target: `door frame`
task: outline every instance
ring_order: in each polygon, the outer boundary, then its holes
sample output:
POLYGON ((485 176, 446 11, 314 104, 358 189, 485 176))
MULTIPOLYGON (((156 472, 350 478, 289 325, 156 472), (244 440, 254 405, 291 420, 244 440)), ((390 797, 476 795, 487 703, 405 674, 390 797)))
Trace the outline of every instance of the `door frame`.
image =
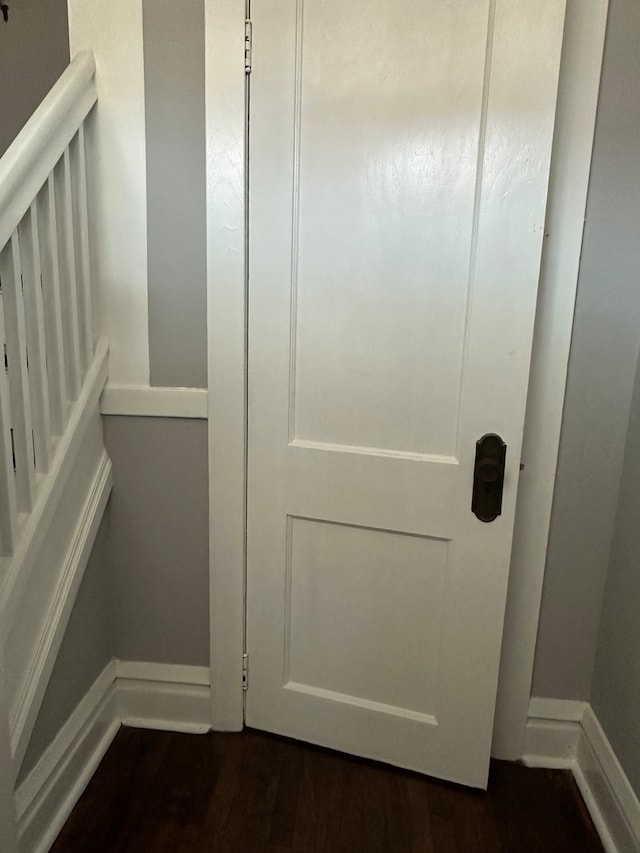
MULTIPOLYGON (((493 757, 515 760, 523 755, 562 417, 608 7, 608 0, 596 0, 588 7, 579 0, 567 0, 567 7, 541 272, 524 434, 523 459, 525 465, 519 485, 492 750, 493 757)), ((237 731, 243 727, 244 705, 242 658, 244 644, 245 508, 247 434, 246 387, 246 327, 248 306, 245 279, 245 77, 244 58, 245 14, 242 0, 205 0, 205 97, 206 107, 209 501, 211 723, 215 730, 237 731)))

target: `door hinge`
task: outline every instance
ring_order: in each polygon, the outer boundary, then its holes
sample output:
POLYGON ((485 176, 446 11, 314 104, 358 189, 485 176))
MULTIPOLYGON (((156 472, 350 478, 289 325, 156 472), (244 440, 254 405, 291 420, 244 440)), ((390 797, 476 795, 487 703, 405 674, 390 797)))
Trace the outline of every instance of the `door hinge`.
POLYGON ((245 73, 250 74, 252 70, 252 22, 248 18, 245 22, 245 73))
POLYGON ((248 689, 248 654, 244 653, 242 657, 242 686, 245 691, 248 689))

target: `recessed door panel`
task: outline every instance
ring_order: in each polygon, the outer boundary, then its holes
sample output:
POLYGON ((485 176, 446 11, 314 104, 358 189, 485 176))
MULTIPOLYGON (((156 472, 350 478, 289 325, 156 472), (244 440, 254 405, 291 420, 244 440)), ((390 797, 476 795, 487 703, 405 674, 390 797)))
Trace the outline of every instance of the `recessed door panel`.
POLYGON ((448 548, 447 541, 293 517, 289 521, 289 556, 286 611, 287 626, 285 688, 311 693, 323 691, 332 698, 364 707, 378 706, 386 712, 408 717, 415 716, 436 724, 441 628, 448 548))
POLYGON ((294 158, 292 313, 294 318, 294 367, 293 436, 296 440, 392 449, 407 452, 453 454, 457 430, 463 350, 475 222, 477 165, 483 138, 481 124, 490 2, 431 4, 402 0, 372 14, 370 2, 345 3, 337 15, 331 3, 305 3, 296 39, 295 111, 293 116, 294 158), (438 367, 417 378, 415 364, 438 367), (371 32, 374 28, 381 33, 372 56, 371 32), (405 22, 417 19, 421 22, 410 32, 405 22), (328 52, 336 69, 326 68, 328 52))

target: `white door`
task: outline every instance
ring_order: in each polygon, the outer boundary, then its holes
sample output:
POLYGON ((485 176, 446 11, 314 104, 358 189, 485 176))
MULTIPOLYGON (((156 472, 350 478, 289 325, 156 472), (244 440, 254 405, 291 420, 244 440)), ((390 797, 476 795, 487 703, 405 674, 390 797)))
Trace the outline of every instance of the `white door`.
POLYGON ((247 724, 475 786, 486 785, 516 496, 564 12, 561 0, 253 0, 253 65, 250 106, 249 413, 247 557, 247 724), (493 431, 508 444, 502 515, 484 524, 470 511, 476 440, 493 431))

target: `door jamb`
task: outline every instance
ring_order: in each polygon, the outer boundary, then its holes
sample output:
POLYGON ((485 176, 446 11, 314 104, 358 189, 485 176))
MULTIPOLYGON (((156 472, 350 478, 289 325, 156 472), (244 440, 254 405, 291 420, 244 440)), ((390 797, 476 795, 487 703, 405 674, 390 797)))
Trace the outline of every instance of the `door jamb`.
POLYGON ((211 715, 213 729, 233 732, 243 728, 242 658, 244 642, 245 481, 246 477, 245 452, 246 416, 245 393, 246 351, 245 306, 245 4, 236 0, 205 0, 205 96, 206 110, 208 390, 210 619, 211 715))
MULTIPOLYGON (((524 437, 523 458, 525 465, 519 488, 492 751, 493 756, 515 760, 523 754, 561 425, 607 14, 609 0, 596 0, 590 5, 568 0, 548 203, 524 437)), ((217 730, 241 730, 243 723, 242 659, 244 639, 244 602, 246 439, 245 215, 244 134, 245 130, 244 5, 236 0, 205 0, 205 83, 207 151, 207 280, 208 294, 210 606, 212 725, 217 730)))
POLYGON ((522 459, 525 465, 519 483, 491 756, 515 761, 522 757, 532 683, 536 643, 553 498, 587 198, 608 7, 608 0, 596 0, 588 5, 575 0, 567 0, 566 13, 543 248, 523 442, 522 459))

